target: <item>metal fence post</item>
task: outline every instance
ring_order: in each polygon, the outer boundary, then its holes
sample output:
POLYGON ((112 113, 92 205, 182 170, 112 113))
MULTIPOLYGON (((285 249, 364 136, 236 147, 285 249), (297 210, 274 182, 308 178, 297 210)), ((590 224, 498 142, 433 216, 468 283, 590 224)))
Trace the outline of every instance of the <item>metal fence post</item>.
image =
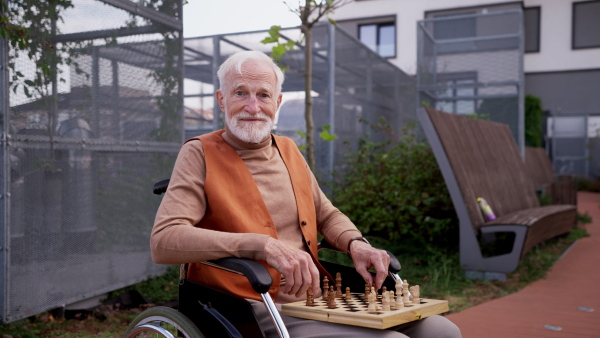
MULTIPOLYGON (((9 115, 9 94, 8 41, 0 37, 0 121, 1 125, 0 146, 0 287, 0 323, 6 322, 6 317, 8 306, 8 285, 9 281, 8 274, 8 265, 10 261, 9 243, 10 237, 9 221, 10 219, 9 198, 10 194, 9 189, 9 176, 10 172, 8 147, 9 115)), ((7 4, 6 0, 0 0, 1 3, 7 4)), ((0 13, 2 8, 0 6, 0 13)))
MULTIPOLYGON (((332 24, 328 23, 329 42, 328 57, 328 67, 329 75, 328 73, 329 93, 328 103, 329 117, 329 125, 331 126, 330 133, 335 134, 335 85, 336 87, 335 78, 335 31, 336 27, 332 24)), ((335 146, 334 141, 329 141, 328 146, 329 150, 328 167, 330 173, 333 173, 334 168, 335 146)))

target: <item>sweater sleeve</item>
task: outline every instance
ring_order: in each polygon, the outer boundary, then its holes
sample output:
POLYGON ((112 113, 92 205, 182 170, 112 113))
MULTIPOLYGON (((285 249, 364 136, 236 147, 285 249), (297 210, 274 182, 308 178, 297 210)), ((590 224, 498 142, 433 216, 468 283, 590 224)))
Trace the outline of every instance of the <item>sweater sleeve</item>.
POLYGON ((179 264, 209 260, 232 256, 264 260, 264 249, 269 235, 228 233, 195 227, 206 213, 207 201, 204 189, 206 170, 203 150, 201 141, 196 140, 184 144, 178 155, 168 187, 157 212, 151 235, 150 244, 153 261, 158 264, 179 264))
POLYGON ((328 242, 343 252, 347 250, 349 241, 354 237, 362 236, 360 232, 348 217, 336 208, 325 195, 320 188, 316 179, 313 174, 307 166, 310 176, 316 211, 318 232, 322 234, 328 242))

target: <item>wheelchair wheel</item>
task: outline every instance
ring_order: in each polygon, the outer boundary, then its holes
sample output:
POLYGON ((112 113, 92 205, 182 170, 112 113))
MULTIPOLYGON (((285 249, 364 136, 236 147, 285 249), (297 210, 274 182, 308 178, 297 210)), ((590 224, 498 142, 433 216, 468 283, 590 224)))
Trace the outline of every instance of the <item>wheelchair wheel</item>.
POLYGON ((197 338, 205 337, 192 321, 176 310, 167 307, 157 306, 144 311, 129 325, 125 338, 141 337, 165 337, 170 338, 174 337, 197 338))

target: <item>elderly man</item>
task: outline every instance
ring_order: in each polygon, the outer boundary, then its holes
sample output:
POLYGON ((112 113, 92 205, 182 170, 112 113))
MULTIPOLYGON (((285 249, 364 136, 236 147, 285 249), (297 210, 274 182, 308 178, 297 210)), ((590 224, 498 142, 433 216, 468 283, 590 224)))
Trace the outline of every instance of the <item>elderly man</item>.
MULTIPOLYGON (((270 292, 278 304, 302 299, 310 287, 315 295, 319 293, 320 273, 324 271, 317 259, 317 231, 335 246, 350 253, 357 271, 367 281, 380 288, 386 276, 389 257, 384 251, 373 248, 361 238, 361 234, 350 220, 331 204, 321 190, 293 141, 271 134, 274 118, 282 99, 281 89, 284 77, 280 69, 263 52, 247 51, 234 54, 221 65, 218 74, 221 86, 216 95, 220 108, 226 115, 225 129, 195 138, 185 143, 180 151, 171 178, 169 187, 158 210, 151 238, 152 259, 158 264, 175 264, 190 263, 188 279, 249 299, 259 299, 241 277, 194 262, 234 256, 255 259, 264 262, 275 282, 270 292), (371 267, 377 271, 375 280, 368 271, 371 267)), ((354 336, 367 337, 403 337, 403 333, 367 329, 300 319, 282 316, 292 337, 354 336)), ((461 335, 455 325, 439 315, 399 327, 400 331, 410 335, 438 337, 455 337, 461 335)), ((254 305, 261 321, 261 327, 270 336, 277 336, 276 332, 262 308, 254 305)))

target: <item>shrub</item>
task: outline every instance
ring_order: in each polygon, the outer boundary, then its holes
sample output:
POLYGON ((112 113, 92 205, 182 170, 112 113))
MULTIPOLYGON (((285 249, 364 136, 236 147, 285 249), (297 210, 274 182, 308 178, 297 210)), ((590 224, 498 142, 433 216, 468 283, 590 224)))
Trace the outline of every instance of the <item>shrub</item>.
POLYGON ((384 239, 398 250, 399 243, 402 250, 449 249, 454 251, 458 250, 458 230, 456 216, 444 181, 431 149, 429 145, 415 136, 415 124, 404 129, 400 141, 394 141, 393 135, 383 142, 371 142, 361 139, 359 149, 355 154, 348 155, 345 160, 345 171, 338 180, 332 184, 332 202, 352 220, 365 235, 384 239))

